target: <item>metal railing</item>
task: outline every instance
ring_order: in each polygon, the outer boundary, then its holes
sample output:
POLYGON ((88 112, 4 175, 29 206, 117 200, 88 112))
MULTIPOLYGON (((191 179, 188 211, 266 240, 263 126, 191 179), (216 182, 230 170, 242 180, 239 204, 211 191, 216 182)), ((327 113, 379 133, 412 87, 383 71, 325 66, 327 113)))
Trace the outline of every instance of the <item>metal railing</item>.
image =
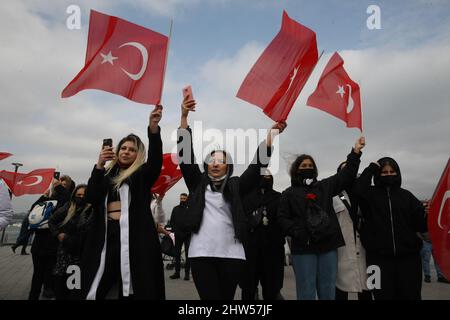
MULTIPOLYGON (((12 221, 6 228, 1 231, 0 240, 0 246, 9 245, 15 244, 18 236, 19 236, 20 230, 22 223, 23 218, 17 218, 12 220, 12 221)), ((30 239, 31 241, 31 236, 30 239)))

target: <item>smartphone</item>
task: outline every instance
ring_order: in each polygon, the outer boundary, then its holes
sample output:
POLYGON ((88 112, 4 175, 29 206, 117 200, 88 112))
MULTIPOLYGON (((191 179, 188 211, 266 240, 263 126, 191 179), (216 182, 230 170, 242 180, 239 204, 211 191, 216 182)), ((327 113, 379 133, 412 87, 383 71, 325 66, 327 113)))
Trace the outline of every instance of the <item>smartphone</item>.
POLYGON ((112 147, 113 142, 111 138, 107 138, 109 139, 103 139, 103 143, 102 148, 108 147, 112 147))
POLYGON ((183 93, 183 98, 185 98, 188 96, 190 97, 187 99, 191 100, 194 99, 192 92, 192 89, 190 85, 189 85, 185 87, 184 87, 182 91, 183 93))
POLYGON ((60 176, 60 172, 56 171, 54 173, 54 177, 53 175, 54 179, 59 180, 60 176))

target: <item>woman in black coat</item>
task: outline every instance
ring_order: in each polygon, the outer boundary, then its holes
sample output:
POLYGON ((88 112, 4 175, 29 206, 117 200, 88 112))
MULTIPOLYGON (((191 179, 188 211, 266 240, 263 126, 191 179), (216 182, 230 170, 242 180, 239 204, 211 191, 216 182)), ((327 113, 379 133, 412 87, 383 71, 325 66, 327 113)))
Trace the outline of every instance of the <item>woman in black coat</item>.
POLYGON ((57 300, 76 299, 78 291, 70 291, 66 282, 68 277, 67 268, 70 266, 79 266, 81 246, 81 216, 90 205, 86 206, 84 197, 87 185, 81 184, 74 189, 70 201, 56 211, 50 218, 48 223, 51 232, 54 237, 58 239, 59 243, 57 251, 56 265, 54 270, 55 278, 55 295, 57 300))
POLYGON ((81 285, 82 297, 89 299, 106 299, 117 287, 118 292, 115 297, 132 297, 138 299, 165 299, 163 264, 160 246, 155 224, 150 209, 151 187, 159 176, 162 165, 162 143, 158 124, 162 115, 162 106, 156 106, 149 118, 148 134, 149 142, 147 161, 145 161, 145 148, 138 136, 130 134, 120 141, 115 153, 108 147, 103 148, 89 180, 86 199, 93 207, 93 214, 84 244, 81 261, 81 285), (106 169, 105 162, 113 160, 106 169))
POLYGON ((362 136, 357 141, 354 148, 347 157, 347 165, 338 173, 325 179, 318 181, 318 170, 312 157, 308 155, 301 155, 293 163, 290 170, 291 186, 282 193, 278 215, 278 220, 284 234, 292 238, 291 249, 296 280, 297 300, 315 300, 317 293, 319 300, 334 300, 337 269, 337 249, 345 244, 336 215, 333 208, 333 197, 353 182, 356 177, 360 161, 361 150, 365 145, 365 140, 362 136))
POLYGON ((422 246, 422 242, 417 233, 423 233, 427 231, 426 215, 422 203, 409 191, 401 188, 402 179, 399 166, 393 158, 385 157, 369 165, 357 180, 355 184, 354 193, 358 197, 363 216, 363 222, 361 232, 361 239, 366 251, 368 265, 379 266, 381 285, 373 290, 374 296, 376 300, 406 299, 421 300, 422 270, 420 251, 422 246), (370 185, 373 177, 374 186, 370 185))
MULTIPOLYGON (((212 151, 207 157, 204 163, 204 173, 201 172, 195 160, 192 142, 192 134, 187 122, 188 113, 195 110, 195 100, 185 99, 182 104, 182 112, 180 128, 178 132, 178 151, 180 168, 189 191, 189 195, 186 212, 181 223, 183 231, 191 234, 189 249, 189 257, 194 281, 201 300, 232 300, 244 270, 245 253, 242 243, 245 242, 248 231, 247 219, 243 208, 242 197, 258 185, 262 167, 267 167, 271 155, 272 137, 278 133, 271 129, 268 135, 267 142, 263 142, 259 147, 254 160, 240 177, 232 177, 233 167, 230 155, 222 150, 212 151)), ((277 123, 272 129, 284 130, 287 124, 277 123)))

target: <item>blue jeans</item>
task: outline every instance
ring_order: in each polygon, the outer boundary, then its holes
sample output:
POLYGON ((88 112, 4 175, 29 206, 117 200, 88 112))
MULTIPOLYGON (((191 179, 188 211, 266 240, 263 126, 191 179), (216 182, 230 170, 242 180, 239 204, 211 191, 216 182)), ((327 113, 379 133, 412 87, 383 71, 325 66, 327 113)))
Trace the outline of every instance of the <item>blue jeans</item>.
MULTIPOLYGON (((430 265, 430 259, 432 255, 432 244, 429 242, 423 241, 423 246, 421 250, 423 272, 425 276, 431 276, 430 265)), ((436 271, 438 279, 439 278, 444 277, 441 271, 433 258, 436 271)))
POLYGON ((293 255, 293 268, 295 273, 297 297, 298 300, 316 300, 316 290, 319 300, 334 300, 335 297, 337 266, 337 250, 333 250, 322 254, 307 254, 293 255))

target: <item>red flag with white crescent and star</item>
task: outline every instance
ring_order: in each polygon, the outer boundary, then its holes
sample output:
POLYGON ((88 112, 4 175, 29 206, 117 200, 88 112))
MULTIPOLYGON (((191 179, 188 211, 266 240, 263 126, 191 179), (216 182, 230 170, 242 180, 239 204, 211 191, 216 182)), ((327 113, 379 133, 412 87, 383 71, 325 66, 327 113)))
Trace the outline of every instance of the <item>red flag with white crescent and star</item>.
POLYGON ((432 242, 433 252, 433 256, 446 278, 450 280, 450 157, 445 168, 431 200, 428 215, 428 228, 432 242))
POLYGON ((178 164, 177 154, 173 153, 167 153, 163 155, 163 164, 159 178, 157 180, 150 191, 159 195, 163 195, 174 185, 182 178, 182 174, 178 164))
POLYGON ((2 178, 8 186, 11 191, 16 197, 27 194, 43 194, 49 187, 53 179, 55 169, 38 169, 30 172, 26 174, 22 173, 17 173, 6 171, 4 170, 0 172, 0 178, 2 178))
POLYGON ((62 92, 61 96, 64 98, 72 96, 85 89, 98 89, 119 95, 136 102, 155 105, 160 103, 162 93, 169 37, 119 18, 91 10, 85 66, 62 92))
POLYGON ((307 81, 318 61, 318 53, 316 39, 316 35, 313 31, 290 18, 284 10, 282 21, 282 25, 279 32, 260 56, 242 83, 237 94, 237 97, 261 108, 266 115, 277 122, 286 120, 296 100, 307 81))
POLYGON ((349 128, 354 127, 358 128, 362 131, 361 101, 360 96, 360 89, 358 84, 350 79, 343 66, 345 62, 336 51, 326 66, 319 80, 316 90, 310 96, 307 101, 307 105, 324 111, 344 121, 349 128))

